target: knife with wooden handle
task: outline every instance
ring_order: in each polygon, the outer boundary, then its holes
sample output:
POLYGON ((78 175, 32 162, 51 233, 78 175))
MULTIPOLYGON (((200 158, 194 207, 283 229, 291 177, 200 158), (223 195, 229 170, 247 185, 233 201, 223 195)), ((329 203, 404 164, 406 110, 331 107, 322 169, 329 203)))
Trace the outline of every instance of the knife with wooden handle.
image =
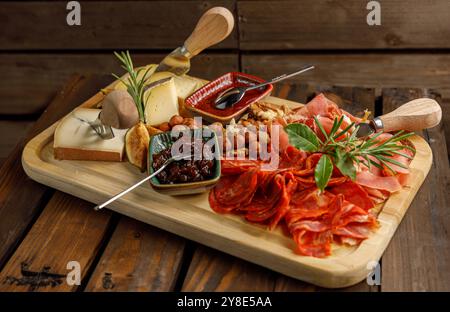
POLYGON ((412 131, 416 131, 434 127, 434 126, 438 125, 442 117, 442 111, 440 105, 435 100, 427 98, 419 98, 406 103, 389 113, 375 118, 368 123, 358 123, 359 129, 356 136, 363 137, 369 135, 374 132, 381 130, 385 132, 389 132, 401 130, 412 131))
POLYGON ((184 43, 184 45, 176 49, 164 58, 157 68, 155 72, 167 71, 175 73, 177 75, 182 75, 186 73, 190 70, 190 59, 198 54, 205 49, 224 40, 232 32, 234 25, 234 18, 232 13, 227 9, 223 7, 214 7, 205 12, 199 20, 193 32, 184 43))

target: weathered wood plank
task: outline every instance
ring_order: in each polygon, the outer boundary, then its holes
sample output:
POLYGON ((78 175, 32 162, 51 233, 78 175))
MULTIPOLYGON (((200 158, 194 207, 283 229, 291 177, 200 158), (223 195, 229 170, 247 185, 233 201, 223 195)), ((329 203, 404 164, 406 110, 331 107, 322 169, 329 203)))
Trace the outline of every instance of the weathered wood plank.
MULTIPOLYGON (((112 53, 88 54, 21 54, 8 54, 0 56, 0 71, 8 74, 8 79, 1 79, 0 84, 0 107, 0 114, 25 114, 40 113, 55 94, 56 90, 62 88, 64 82, 74 73, 79 73, 85 75, 108 75, 113 72, 119 74, 123 72, 119 63, 112 53)), ((234 54, 202 54, 192 60, 192 69, 190 74, 206 79, 212 79, 228 71, 234 71, 238 69, 238 55, 234 54)), ((141 54, 132 52, 132 56, 137 66, 153 63, 159 63, 165 55, 161 54, 141 54)))
MULTIPOLYGON (((66 6, 68 1, 3 2, 0 17, 3 23, 0 33, 2 40, 0 50, 55 49, 65 50, 75 49, 173 49, 181 45, 192 31, 201 15, 210 8, 217 5, 226 7, 234 11, 235 1, 224 0, 222 1, 83 1, 81 7, 81 26, 68 26, 66 20, 67 13, 66 6)), ((237 48, 237 33, 235 30, 228 38, 213 48, 237 48)))
MULTIPOLYGON (((381 54, 369 53, 365 54, 359 53, 347 54, 307 54, 288 55, 284 54, 257 55, 247 54, 242 55, 242 68, 244 72, 251 73, 266 78, 274 77, 282 73, 293 71, 306 64, 313 64, 317 67, 312 71, 296 77, 292 78, 291 83, 307 83, 311 85, 332 85, 370 87, 378 89, 385 87, 426 88, 433 89, 442 95, 443 120, 450 154, 450 54, 442 53, 417 53, 381 54)), ((295 92, 287 95, 289 100, 302 101, 304 99, 296 97, 295 92)))
POLYGON ((448 0, 426 1, 415 0, 403 1, 381 1, 381 26, 368 26, 366 19, 369 12, 366 8, 368 1, 352 0, 343 1, 333 0, 278 1, 238 1, 238 5, 240 40, 240 48, 244 50, 291 49, 385 49, 412 48, 450 48, 450 41, 446 38, 450 36, 450 8, 448 0))
MULTIPOLYGON (((386 251, 382 259, 382 278, 381 291, 444 291, 450 288, 450 265, 447 260, 450 256, 450 238, 449 234, 450 216, 448 212, 448 202, 449 198, 448 189, 449 166, 442 125, 424 132, 427 137, 433 151, 433 165, 427 178, 415 198, 386 251)), ((411 99, 428 95, 423 89, 383 89, 383 111, 388 112, 411 99)))
POLYGON ((441 106, 443 111, 442 120, 443 125, 442 126, 444 130, 445 137, 447 149, 447 152, 450 158, 450 98, 442 98, 442 94, 439 102, 441 106))
POLYGON ((95 270, 86 287, 86 291, 173 291, 180 268, 185 244, 185 240, 172 234, 168 233, 127 217, 122 216, 95 270))
POLYGON ((56 192, 10 260, 0 273, 0 291, 25 291, 29 290, 40 291, 74 291, 79 286, 67 284, 65 276, 73 269, 68 270, 67 265, 70 261, 77 261, 80 266, 81 280, 85 277, 100 247, 107 230, 112 215, 111 211, 94 212, 92 204, 61 192, 56 192), (41 280, 40 284, 38 278, 24 282, 27 275, 20 271, 25 262, 27 271, 40 272, 46 268, 52 273, 62 275, 60 278, 49 278, 48 281, 55 281, 55 285, 44 285, 45 281, 41 280))
POLYGON ((275 273, 269 270, 212 249, 200 245, 195 252, 183 285, 182 291, 273 291, 274 287, 274 283, 275 273))
POLYGON ((290 82, 308 83, 314 85, 335 85, 369 87, 380 88, 384 87, 427 88, 435 89, 445 98, 450 98, 450 54, 444 53, 379 53, 361 53, 325 54, 303 53, 301 54, 246 54, 242 55, 242 68, 244 72, 251 73, 268 79, 277 75, 295 70, 306 64, 317 65, 314 70, 292 78, 290 82))
MULTIPOLYGON (((447 259, 450 259, 450 215, 448 211, 450 199, 450 172, 449 159, 446 153, 449 150, 450 146, 446 145, 446 135, 444 131, 443 123, 426 131, 427 137, 430 145, 433 151, 433 167, 430 173, 438 188, 436 193, 433 185, 430 195, 430 205, 432 218, 433 242, 436 246, 438 254, 436 260, 438 267, 438 285, 436 289, 442 291, 447 291, 450 287, 450 266, 447 259)), ((433 92, 427 92, 425 96, 436 99, 438 102, 442 102, 440 94, 433 92)))
POLYGON ((109 77, 94 80, 83 77, 75 76, 55 98, 30 131, 26 139, 19 143, 5 161, 0 169, 0 242, 0 269, 9 257, 26 230, 30 223, 41 210, 51 192, 47 187, 33 181, 27 176, 23 170, 21 162, 21 154, 26 142, 56 121, 97 91, 102 86, 106 84, 110 81, 109 77))
POLYGON ((0 131, 2 138, 0 142, 0 158, 6 158, 9 154, 19 142, 26 134, 34 123, 34 120, 0 120, 0 131))

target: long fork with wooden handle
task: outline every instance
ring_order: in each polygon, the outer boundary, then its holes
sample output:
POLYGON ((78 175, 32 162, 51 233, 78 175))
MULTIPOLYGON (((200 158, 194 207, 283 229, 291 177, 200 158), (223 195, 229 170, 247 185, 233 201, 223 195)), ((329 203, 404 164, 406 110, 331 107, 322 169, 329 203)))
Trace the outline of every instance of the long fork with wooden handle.
POLYGON ((375 118, 368 123, 358 123, 359 129, 357 133, 357 137, 364 137, 374 132, 381 130, 388 132, 401 130, 412 131, 416 131, 434 127, 434 126, 438 125, 442 117, 442 111, 440 105, 435 100, 427 98, 419 98, 406 103, 389 113, 375 118))
POLYGON ((192 33, 184 43, 184 45, 176 49, 164 58, 157 68, 155 72, 168 71, 175 73, 177 75, 182 75, 186 73, 190 70, 190 59, 198 54, 205 49, 222 41, 230 34, 234 26, 234 18, 232 13, 227 9, 223 7, 213 7, 203 14, 192 33))

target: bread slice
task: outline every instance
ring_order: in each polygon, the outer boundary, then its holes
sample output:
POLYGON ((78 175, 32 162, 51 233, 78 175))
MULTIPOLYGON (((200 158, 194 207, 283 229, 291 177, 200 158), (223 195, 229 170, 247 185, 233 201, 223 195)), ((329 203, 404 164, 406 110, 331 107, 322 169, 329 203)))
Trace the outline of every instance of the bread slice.
POLYGON ((109 140, 104 140, 93 130, 89 124, 79 119, 91 121, 95 121, 100 111, 99 109, 78 108, 62 119, 55 130, 54 139, 54 155, 56 159, 63 160, 81 160, 104 161, 121 161, 123 157, 125 140, 125 136, 127 129, 112 129, 115 137, 109 140))

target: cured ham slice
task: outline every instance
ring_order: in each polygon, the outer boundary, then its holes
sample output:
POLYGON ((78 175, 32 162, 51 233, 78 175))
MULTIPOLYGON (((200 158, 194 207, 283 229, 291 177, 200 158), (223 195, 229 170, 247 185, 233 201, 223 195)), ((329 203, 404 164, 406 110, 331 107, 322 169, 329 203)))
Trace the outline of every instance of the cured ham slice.
POLYGON ((260 162, 255 160, 222 160, 221 163, 221 171, 222 175, 230 175, 243 173, 253 168, 257 168, 260 166, 260 162))
POLYGON ((357 172, 356 179, 356 183, 362 186, 373 188, 380 190, 384 190, 390 192, 395 192, 401 190, 402 186, 399 182, 397 177, 393 176, 379 176, 372 173, 368 171, 357 172))
MULTIPOLYGON (((338 168, 334 167, 325 190, 321 191, 317 188, 314 173, 319 160, 323 156, 321 152, 309 153, 297 149, 290 145, 287 135, 283 128, 279 128, 276 134, 279 138, 280 147, 274 147, 279 160, 277 168, 266 169, 263 161, 245 160, 222 160, 222 176, 217 185, 210 191, 209 202, 212 209, 219 213, 234 213, 243 216, 246 220, 267 225, 268 229, 272 230, 280 224, 285 225, 296 244, 296 252, 303 256, 325 257, 331 254, 332 244, 356 245, 368 238, 371 232, 377 228, 374 205, 386 200, 391 193, 400 190, 407 181, 409 170, 400 166, 391 165, 395 173, 373 158, 370 159, 380 166, 373 165, 370 169, 362 164, 366 159, 361 158, 359 166, 355 165, 356 177, 354 181, 340 172, 338 168)), ((359 119, 338 108, 338 106, 320 93, 313 100, 290 116, 288 120, 303 123, 312 129, 321 139, 325 137, 314 121, 314 116, 318 118, 326 132, 330 132, 335 118, 346 115, 341 125, 342 129, 359 119)), ((395 154, 388 156, 407 167, 413 154, 408 148, 399 151, 407 156, 395 154)), ((382 133, 377 140, 377 146, 388 139, 393 135, 382 133)))
POLYGON ((319 116, 329 117, 334 119, 334 116, 341 116, 342 112, 335 103, 330 100, 322 93, 313 98, 310 102, 305 105, 304 110, 300 111, 301 115, 310 117, 319 116))
POLYGON ((357 206, 344 200, 344 196, 340 194, 336 196, 328 194, 323 196, 329 197, 334 196, 329 204, 322 206, 322 210, 326 207, 322 214, 313 218, 309 215, 303 215, 301 219, 295 218, 291 218, 287 220, 288 226, 297 244, 297 250, 300 254, 305 255, 319 257, 324 257, 330 254, 332 241, 336 241, 342 243, 359 241, 368 237, 372 229, 376 226, 376 222, 375 218, 364 210, 357 206))
POLYGON ((329 191, 336 195, 341 194, 343 195, 345 200, 354 204, 366 210, 373 208, 374 204, 366 190, 360 185, 351 181, 347 181, 331 188, 329 191))

